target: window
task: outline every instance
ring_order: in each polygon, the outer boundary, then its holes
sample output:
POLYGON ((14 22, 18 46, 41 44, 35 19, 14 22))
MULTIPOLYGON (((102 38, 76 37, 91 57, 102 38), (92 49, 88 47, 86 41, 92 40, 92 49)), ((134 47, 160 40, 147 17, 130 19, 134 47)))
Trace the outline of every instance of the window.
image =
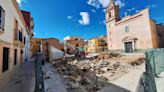
POLYGON ((24 37, 24 44, 26 44, 26 37, 24 37))
POLYGON ((111 12, 109 12, 108 15, 109 18, 111 18, 111 12))
POLYGON ((19 36, 18 31, 19 33, 18 26, 18 22, 19 21, 15 20, 14 29, 14 40, 18 40, 18 34, 19 36))
POLYGON ((22 39, 23 36, 21 31, 19 31, 19 41, 23 42, 23 37, 22 39))
POLYGON ((15 49, 14 52, 14 65, 18 64, 17 63, 17 49, 15 49))
POLYGON ((125 33, 128 33, 129 31, 129 26, 126 26, 125 29, 125 33))
POLYGON ((2 72, 6 72, 4 71, 8 70, 9 57, 9 48, 4 47, 3 50, 3 65, 2 72))
POLYGON ((4 27, 5 19, 5 13, 4 9, 0 6, 0 30, 4 31, 4 27))

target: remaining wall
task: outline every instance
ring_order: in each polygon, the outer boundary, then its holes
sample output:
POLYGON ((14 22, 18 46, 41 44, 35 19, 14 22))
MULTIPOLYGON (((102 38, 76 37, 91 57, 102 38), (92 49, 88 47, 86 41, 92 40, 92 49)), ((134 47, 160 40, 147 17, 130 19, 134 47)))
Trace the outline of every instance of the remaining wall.
POLYGON ((50 58, 50 62, 51 61, 58 59, 61 59, 62 58, 64 53, 60 50, 54 47, 55 46, 50 46, 49 50, 50 50, 49 54, 50 58))

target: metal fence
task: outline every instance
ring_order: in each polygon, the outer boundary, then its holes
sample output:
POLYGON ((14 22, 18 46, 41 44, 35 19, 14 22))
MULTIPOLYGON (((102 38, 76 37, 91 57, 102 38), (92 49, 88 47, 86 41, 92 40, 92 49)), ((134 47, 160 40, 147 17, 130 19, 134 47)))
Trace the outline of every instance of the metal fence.
POLYGON ((158 76, 163 72, 164 72, 164 48, 162 49, 155 49, 147 51, 146 51, 145 55, 146 53, 146 63, 145 61, 146 69, 146 73, 145 71, 140 80, 140 81, 139 85, 137 89, 137 92, 164 92, 163 90, 164 88, 163 88, 164 86, 162 86, 163 84, 163 79, 158 76))
POLYGON ((35 79, 36 77, 35 91, 36 92, 45 92, 44 87, 43 73, 42 70, 42 58, 43 60, 42 56, 44 55, 40 54, 36 54, 35 65, 35 77, 36 75, 35 79))
POLYGON ((153 72, 155 75, 156 76, 157 76, 162 72, 164 71, 164 48, 160 49, 154 49, 146 52, 146 58, 147 60, 151 65, 153 72))

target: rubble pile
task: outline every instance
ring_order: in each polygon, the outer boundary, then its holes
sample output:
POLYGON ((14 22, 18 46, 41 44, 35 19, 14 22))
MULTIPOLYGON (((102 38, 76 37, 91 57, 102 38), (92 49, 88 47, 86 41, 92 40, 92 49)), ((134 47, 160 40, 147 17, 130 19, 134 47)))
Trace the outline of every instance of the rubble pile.
POLYGON ((145 58, 138 58, 138 59, 132 62, 129 63, 133 66, 140 65, 145 62, 145 58))
POLYGON ((118 58, 122 56, 120 53, 114 52, 103 52, 99 54, 97 59, 101 60, 102 59, 107 59, 114 58, 118 58))
MULTIPOLYGON (((63 79, 65 79, 65 84, 67 85, 68 89, 69 90, 74 90, 74 92, 94 92, 98 90, 106 85, 105 83, 106 81, 104 77, 104 79, 100 78, 97 77, 96 74, 89 70, 91 68, 88 65, 84 64, 81 63, 81 67, 78 68, 78 67, 74 65, 72 65, 76 63, 72 62, 63 61, 61 62, 57 62, 59 63, 54 64, 54 66, 61 75, 63 75, 63 79), (67 64, 63 63, 62 62, 67 62, 67 64), (70 64, 71 62, 72 64, 70 64)), ((71 92, 73 91, 69 91, 71 92)))
POLYGON ((57 62, 53 64, 54 66, 61 75, 62 75, 66 85, 67 85, 68 91, 69 92, 96 92, 104 87, 109 86, 111 82, 119 78, 125 74, 131 69, 132 69, 134 64, 138 65, 144 62, 144 59, 140 58, 130 63, 128 62, 124 62, 124 60, 125 59, 121 58, 125 56, 118 53, 111 52, 109 53, 100 53, 97 58, 95 58, 91 60, 90 59, 84 60, 73 60, 57 62))

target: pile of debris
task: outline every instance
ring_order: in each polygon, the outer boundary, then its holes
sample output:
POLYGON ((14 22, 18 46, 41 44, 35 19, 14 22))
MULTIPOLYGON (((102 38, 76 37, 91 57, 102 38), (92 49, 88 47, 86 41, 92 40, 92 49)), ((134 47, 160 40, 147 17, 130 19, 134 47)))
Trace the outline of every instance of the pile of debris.
POLYGON ((99 54, 97 59, 101 60, 102 59, 107 59, 105 60, 112 58, 121 58, 119 57, 124 56, 119 53, 115 52, 103 52, 99 54))
MULTIPOLYGON (((63 75, 63 79, 65 79, 65 84, 67 85, 68 89, 68 91, 73 92, 71 91, 78 92, 93 92, 99 90, 98 88, 104 87, 103 86, 105 85, 99 85, 99 87, 96 84, 95 86, 96 82, 96 79, 98 82, 96 75, 86 67, 82 69, 79 69, 77 66, 69 64, 70 63, 66 61, 62 61, 62 62, 55 63, 54 66, 61 75, 63 75), (66 63, 63 63, 64 62, 66 63)), ((104 83, 100 83, 103 81, 100 82, 98 83, 103 84, 104 84, 104 83)), ((105 82, 105 79, 104 81, 105 82)))
MULTIPOLYGON (((133 68, 132 63, 122 62, 125 60, 119 59, 125 56, 118 53, 111 52, 109 53, 100 53, 97 58, 92 59, 94 60, 87 59, 89 60, 77 60, 63 61, 54 63, 54 66, 57 70, 63 77, 64 80, 65 78, 65 84, 66 84, 68 88, 68 92, 96 92, 104 87, 109 86, 110 86, 110 82, 115 80, 119 78, 123 75, 127 73, 129 70, 133 68)), ((140 60, 139 58, 136 62, 139 62, 140 60)), ((141 60, 142 63, 143 59, 141 59, 141 60)))

